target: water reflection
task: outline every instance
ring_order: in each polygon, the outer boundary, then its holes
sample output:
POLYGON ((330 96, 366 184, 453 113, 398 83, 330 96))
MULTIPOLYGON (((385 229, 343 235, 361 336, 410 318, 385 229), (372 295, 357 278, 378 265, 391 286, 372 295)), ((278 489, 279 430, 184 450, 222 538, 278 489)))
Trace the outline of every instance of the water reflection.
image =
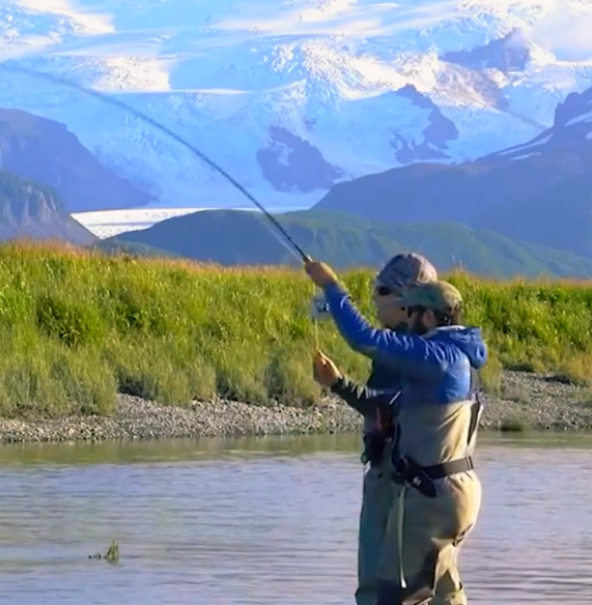
MULTIPOLYGON (((15 605, 123 604, 300 605, 351 604, 355 581, 355 544, 362 472, 356 454, 359 443, 357 435, 268 439, 182 441, 121 444, 20 446, 0 448, 0 524, 0 602, 15 605), (106 549, 112 537, 120 541, 122 558, 119 567, 86 558, 89 554, 106 549)), ((472 604, 487 605, 496 603, 592 603, 592 582, 587 576, 592 565, 592 529, 589 496, 592 477, 591 437, 560 434, 549 437, 520 435, 502 439, 484 437, 478 460, 486 490, 481 524, 461 556, 472 604)))

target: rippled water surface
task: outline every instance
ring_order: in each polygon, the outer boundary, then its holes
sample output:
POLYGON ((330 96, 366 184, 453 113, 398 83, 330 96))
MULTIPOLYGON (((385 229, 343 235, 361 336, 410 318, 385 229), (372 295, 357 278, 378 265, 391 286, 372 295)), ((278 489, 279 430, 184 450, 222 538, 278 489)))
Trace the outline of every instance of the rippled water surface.
MULTIPOLYGON (((152 444, 76 446, 29 446, 0 448, 0 603, 14 605, 201 605, 353 605, 356 561, 356 535, 362 476, 355 437, 231 441, 161 442, 152 444), (120 543, 120 565, 87 559, 89 554, 105 550, 113 537, 120 543)), ((486 494, 480 523, 460 557, 471 604, 592 604, 592 438, 566 437, 561 440, 526 438, 516 440, 482 439, 478 459, 486 494)))

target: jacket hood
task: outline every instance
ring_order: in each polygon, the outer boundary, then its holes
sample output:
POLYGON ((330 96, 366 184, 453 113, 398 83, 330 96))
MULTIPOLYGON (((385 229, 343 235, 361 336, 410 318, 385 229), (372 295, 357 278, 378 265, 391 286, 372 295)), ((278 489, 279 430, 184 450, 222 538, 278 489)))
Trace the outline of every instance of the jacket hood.
POLYGON ((483 367, 487 361, 488 357, 488 353, 487 346, 484 342, 481 329, 476 327, 451 326, 447 327, 438 328, 426 336, 434 340, 450 342, 462 350, 468 358, 473 369, 479 369, 483 367))

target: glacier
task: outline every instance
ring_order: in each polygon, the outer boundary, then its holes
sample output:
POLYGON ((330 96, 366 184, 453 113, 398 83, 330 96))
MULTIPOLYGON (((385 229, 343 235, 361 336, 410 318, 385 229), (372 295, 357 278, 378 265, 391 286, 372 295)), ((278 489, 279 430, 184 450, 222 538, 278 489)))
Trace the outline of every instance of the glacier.
MULTIPOLYGON (((119 0, 0 0, 0 71, 5 61, 55 75, 112 95, 162 123, 208 154, 271 209, 310 207, 335 183, 415 161, 459 162, 526 142, 553 124, 555 106, 569 93, 592 86, 592 5, 574 0, 473 0, 384 1, 362 0, 287 0, 274 3, 249 0, 148 0, 123 2, 119 0)), ((160 198, 155 208, 245 207, 246 200, 223 179, 172 140, 131 115, 80 92, 5 71, 0 76, 0 106, 18 108, 65 123, 103 163, 160 198)))

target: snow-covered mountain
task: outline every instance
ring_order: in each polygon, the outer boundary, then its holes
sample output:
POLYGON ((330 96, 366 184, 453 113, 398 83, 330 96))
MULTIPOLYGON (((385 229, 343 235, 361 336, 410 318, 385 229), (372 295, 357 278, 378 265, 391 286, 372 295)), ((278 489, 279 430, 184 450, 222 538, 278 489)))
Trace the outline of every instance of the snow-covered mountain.
POLYGON ((592 189, 592 87, 580 93, 571 93, 556 108, 553 126, 528 142, 463 163, 449 164, 428 162, 400 167, 335 185, 312 210, 340 211, 379 223, 460 223, 475 229, 497 232, 516 240, 566 250, 592 258, 592 214, 590 210, 592 189))
MULTIPOLYGON (((278 2, 235 0, 0 0, 0 60, 57 75, 114 95, 179 133, 212 157, 266 203, 310 206, 337 182, 420 160, 457 161, 474 158, 530 140, 552 125, 555 107, 572 91, 580 92, 592 84, 592 3, 582 0, 286 0, 278 2)), ((67 88, 5 71, 0 76, 0 106, 18 108, 63 122, 104 163, 161 198, 161 205, 228 206, 245 203, 230 186, 176 143, 125 112, 67 88)))
MULTIPOLYGON (((589 173, 589 161, 592 156, 592 87, 580 93, 570 93, 563 102, 556 107, 553 126, 530 141, 488 155, 479 160, 484 163, 493 162, 521 161, 533 157, 565 155, 565 152, 579 151, 576 165, 581 169, 589 173)), ((557 166, 561 166, 561 161, 556 161, 557 166)))

